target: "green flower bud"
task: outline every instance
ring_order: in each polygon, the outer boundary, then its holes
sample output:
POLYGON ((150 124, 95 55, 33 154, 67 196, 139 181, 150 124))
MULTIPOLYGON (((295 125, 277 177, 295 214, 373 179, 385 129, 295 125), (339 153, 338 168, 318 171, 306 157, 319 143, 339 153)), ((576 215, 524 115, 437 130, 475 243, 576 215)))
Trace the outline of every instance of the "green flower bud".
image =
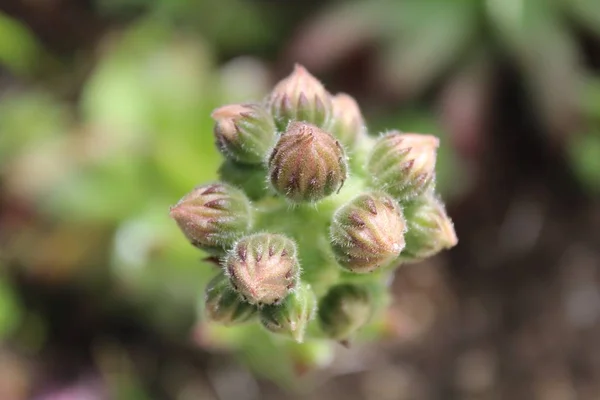
POLYGON ((206 289, 205 296, 205 308, 206 316, 211 320, 226 325, 232 325, 246 322, 256 315, 257 309, 250 304, 242 300, 240 296, 231 286, 228 278, 225 274, 221 273, 210 281, 206 289))
POLYGON ((270 305, 263 307, 260 311, 260 320, 263 326, 270 331, 275 333, 287 335, 291 337, 299 343, 303 342, 304 335, 307 325, 313 318, 315 314, 317 304, 315 295, 309 284, 300 284, 297 289, 292 292, 278 305, 270 305))
POLYGON ((225 259, 225 265, 232 287, 250 303, 260 305, 277 303, 283 300, 298 283, 300 268, 297 259, 297 251, 294 242, 285 236, 279 234, 259 233, 244 237, 238 241, 225 259))
POLYGON ((369 158, 367 168, 371 175, 371 180, 373 185, 385 191, 400 200, 405 200, 413 198, 423 193, 434 183, 435 175, 436 154, 440 142, 435 136, 416 134, 405 134, 395 131, 380 138, 376 143, 369 158))
POLYGON ((448 216, 442 202, 432 193, 428 193, 405 205, 405 214, 407 221, 407 231, 405 235, 406 246, 401 255, 403 259, 409 261, 413 260, 416 261, 424 259, 433 255, 444 249, 448 249, 454 247, 458 242, 458 240, 451 220, 448 216))
POLYGON ((241 188, 250 200, 258 200, 266 196, 269 192, 267 183, 265 182, 266 170, 263 165, 253 165, 241 164, 231 160, 225 160, 221 165, 218 172, 221 180, 241 188))
POLYGON ((346 156, 343 149, 338 141, 328 133, 313 125, 303 122, 293 122, 289 126, 287 131, 281 135, 268 160, 269 174, 270 183, 275 190, 293 202, 306 202, 319 200, 339 190, 347 177, 347 165, 346 156))
POLYGON ((228 184, 218 182, 197 187, 190 193, 185 196, 174 206, 170 210, 170 215, 177 223, 184 234, 193 245, 208 250, 228 249, 240 236, 245 234, 251 227, 252 219, 252 211, 250 203, 244 192, 228 184))
POLYGON ((360 136, 365 134, 365 124, 359 107, 354 98, 349 95, 341 92, 332 98, 333 114, 328 130, 346 146, 349 148, 355 147, 360 136))
POLYGON ((319 301, 318 315, 319 321, 322 331, 331 338, 340 341, 345 341, 349 339, 361 328, 368 323, 374 312, 374 307, 369 290, 365 287, 353 284, 341 284, 331 288, 327 294, 319 301))
POLYGON ((332 249, 339 264, 346 269, 358 273, 364 273, 371 272, 377 268, 390 262, 398 257, 405 244, 404 240, 405 222, 400 208, 394 199, 382 192, 373 192, 356 197, 335 212, 330 229, 332 249))
POLYGON ((261 106, 253 104, 235 104, 224 106, 214 110, 211 116, 216 121, 214 132, 218 147, 225 156, 239 162, 251 164, 261 164, 272 147, 276 138, 276 130, 273 119, 261 106))
POLYGON ((291 121, 303 121, 311 123, 320 127, 324 127, 330 119, 332 106, 330 94, 326 91, 322 84, 303 67, 297 64, 291 74, 277 84, 266 101, 268 109, 274 117, 277 127, 283 132, 291 121))

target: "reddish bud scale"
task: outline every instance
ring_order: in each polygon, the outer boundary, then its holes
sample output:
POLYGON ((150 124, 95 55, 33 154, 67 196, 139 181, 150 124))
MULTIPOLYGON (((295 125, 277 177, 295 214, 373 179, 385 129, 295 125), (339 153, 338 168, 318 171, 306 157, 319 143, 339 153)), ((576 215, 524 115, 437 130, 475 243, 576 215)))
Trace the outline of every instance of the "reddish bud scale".
POLYGON ((269 174, 270 183, 275 190, 290 200, 296 202, 307 202, 319 200, 339 190, 347 177, 348 170, 346 158, 344 151, 340 144, 333 136, 313 125, 302 122, 293 122, 279 139, 268 160, 269 174))
POLYGON ((335 214, 330 228, 332 249, 339 264, 346 269, 358 273, 366 273, 371 272, 381 266, 387 264, 397 258, 405 245, 404 239, 405 223, 401 210, 395 200, 385 193, 374 192, 358 196, 342 207, 335 214))
POLYGON ((380 138, 375 144, 368 161, 367 168, 371 175, 371 180, 373 185, 387 192, 399 200, 409 200, 425 192, 433 183, 435 179, 435 168, 439 139, 431 135, 411 134, 405 134, 395 131, 380 138))
POLYGON ((214 183, 197 187, 191 192, 182 198, 175 206, 171 207, 170 215, 177 223, 184 234, 193 245, 208 250, 226 249, 250 229, 252 221, 252 212, 250 202, 242 191, 230 185, 223 183, 214 183))
POLYGON ((285 236, 280 234, 258 233, 240 239, 226 257, 224 266, 233 288, 250 303, 260 305, 277 303, 283 300, 297 284, 299 278, 300 268, 297 259, 295 243, 285 236))
POLYGON ((320 127, 324 127, 329 121, 331 114, 331 97, 320 82, 303 67, 299 65, 296 65, 292 74, 281 81, 277 84, 266 101, 267 106, 274 118, 278 129, 285 130, 288 125, 291 121, 303 121, 311 123, 320 127))

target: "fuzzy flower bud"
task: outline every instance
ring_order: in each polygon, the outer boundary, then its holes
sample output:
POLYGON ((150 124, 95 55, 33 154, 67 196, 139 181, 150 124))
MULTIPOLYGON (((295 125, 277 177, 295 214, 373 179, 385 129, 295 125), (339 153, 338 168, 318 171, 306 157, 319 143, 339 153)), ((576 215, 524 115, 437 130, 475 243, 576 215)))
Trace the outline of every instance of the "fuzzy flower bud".
POLYGON ((284 299, 293 288, 297 285, 300 269, 296 253, 296 247, 293 241, 281 234, 257 233, 240 239, 229 253, 225 261, 225 268, 230 280, 232 287, 250 303, 260 305, 277 303, 284 299))
POLYGON ((404 240, 405 222, 400 209, 395 200, 385 193, 375 192, 359 195, 335 212, 330 229, 332 248, 339 264, 350 271, 358 273, 366 273, 390 262, 399 256, 405 244, 404 240))
POLYGON ((332 107, 330 94, 325 89, 322 84, 303 67, 297 64, 291 74, 276 85, 267 100, 267 108, 274 117, 277 127, 281 130, 285 130, 288 124, 292 121, 305 121, 321 127, 325 126, 329 121, 332 107))
POLYGON ((300 284, 297 289, 289 294, 281 304, 265 306, 260 311, 260 321, 265 328, 272 332, 287 335, 291 337, 299 343, 303 342, 304 334, 308 323, 313 319, 316 309, 316 297, 309 284, 300 284))
POLYGON ((437 151, 439 144, 439 139, 431 135, 411 134, 405 134, 395 131, 382 137, 376 142, 369 159, 367 167, 371 175, 372 184, 384 190, 393 196, 401 200, 411 199, 425 192, 434 182, 437 151))
POLYGON ((257 309, 249 303, 243 301, 238 293, 232 288, 226 275, 221 273, 210 281, 206 289, 205 296, 205 311, 208 318, 213 321, 226 325, 232 325, 246 322, 256 315, 257 309))
POLYGON ((354 98, 344 93, 340 93, 332 98, 333 112, 332 118, 328 130, 346 146, 352 149, 356 144, 360 136, 364 134, 365 128, 365 124, 359 107, 354 98))
POLYGON ((446 213, 443 203, 431 193, 428 193, 409 203, 405 207, 405 213, 407 220, 407 225, 408 229, 405 235, 406 246, 401 256, 408 261, 417 261, 431 256, 445 249, 453 248, 458 242, 458 240, 451 220, 446 213))
POLYGON ((250 202, 242 191, 228 184, 218 182, 197 187, 193 191, 182 198, 175 206, 171 207, 170 215, 177 223, 184 234, 193 245, 208 250, 224 249, 231 246, 236 240, 250 229, 252 220, 252 212, 250 202))
POLYGON ((333 339, 340 341, 346 341, 362 327, 368 323, 374 312, 374 307, 369 290, 365 287, 353 284, 341 284, 331 288, 327 294, 319 301, 318 316, 321 328, 326 335, 333 339))
POLYGON ((347 177, 347 164, 345 152, 339 142, 330 134, 315 126, 304 122, 293 122, 289 126, 287 131, 281 135, 268 160, 269 176, 272 187, 278 192, 294 202, 306 202, 319 200, 339 190, 347 177))
POLYGON ((276 130, 273 119, 261 106, 253 104, 235 104, 224 106, 214 110, 211 116, 216 121, 214 132, 219 150, 227 157, 239 162, 250 164, 261 164, 266 157, 276 138, 276 130))

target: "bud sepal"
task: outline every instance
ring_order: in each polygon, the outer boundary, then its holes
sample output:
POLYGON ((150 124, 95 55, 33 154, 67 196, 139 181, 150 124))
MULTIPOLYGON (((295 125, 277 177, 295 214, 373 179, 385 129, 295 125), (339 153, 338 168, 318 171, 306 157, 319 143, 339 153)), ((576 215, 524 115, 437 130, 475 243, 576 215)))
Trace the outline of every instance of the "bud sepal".
POLYGON ((225 156, 238 162, 250 164, 262 164, 277 137, 275 125, 272 117, 261 105, 251 104, 233 104, 221 107, 213 111, 211 115, 215 122, 214 132, 218 148, 225 156))
POLYGON ((268 164, 270 182, 274 190, 293 202, 312 202, 320 200, 340 190, 348 174, 348 167, 345 153, 340 143, 333 136, 316 126, 303 122, 292 122, 286 132, 281 135, 269 157, 268 164))
POLYGON ((432 135, 414 134, 406 134, 396 131, 392 131, 377 140, 367 162, 367 169, 370 174, 372 186, 379 188, 401 201, 409 200, 420 195, 433 186, 435 179, 435 169, 439 139, 432 135))
POLYGON ((404 237, 405 223, 401 209, 395 200, 390 196, 382 192, 371 192, 356 197, 335 212, 330 228, 331 245, 338 264, 349 271, 357 273, 368 273, 391 262, 399 256, 405 245, 404 237))
POLYGON ((309 284, 300 284, 297 288, 288 295, 280 304, 268 305, 263 307, 260 311, 260 320, 262 325, 271 332, 288 336, 300 343, 303 342, 306 329, 308 324, 315 316, 317 303, 315 295, 309 284))
POLYGON ((374 313, 374 307, 373 300, 368 288, 362 285, 346 283, 334 286, 328 292, 319 302, 318 309, 318 316, 321 329, 328 337, 338 341, 346 341, 350 339, 364 326, 370 321, 374 313))
POLYGON ((400 257, 405 261, 418 261, 432 256, 443 250, 454 247, 458 242, 452 221, 447 214, 444 205, 439 198, 432 193, 429 192, 424 195, 410 202, 405 205, 405 213, 407 220, 407 231, 405 235, 406 245, 400 257))
POLYGON ((232 286, 246 301, 259 306, 278 303, 284 299, 298 284, 300 270, 295 243, 285 235, 266 233, 258 233, 241 238, 225 258, 224 265, 232 286))
POLYGON ((344 93, 339 93, 332 98, 332 117, 329 126, 327 130, 334 136, 339 139, 341 143, 349 149, 353 149, 357 144, 360 138, 365 135, 365 123, 359 107, 353 97, 344 93))
POLYGON ((217 253, 228 248, 240 237, 247 233, 252 225, 253 211, 249 200, 243 191, 231 185, 219 182, 197 187, 181 199, 176 205, 171 207, 170 214, 186 237, 194 246, 217 253))
POLYGON ((247 322, 257 315, 257 308, 243 300, 240 296, 231 286, 228 277, 223 273, 222 272, 209 282, 205 291, 205 314, 209 320, 228 326, 247 322))
POLYGON ((320 127, 326 126, 331 116, 332 108, 331 95, 327 92, 322 84, 302 66, 297 64, 291 74, 282 80, 276 85, 266 101, 266 106, 273 116, 278 129, 282 131, 286 129, 289 123, 295 121, 304 121, 320 127))

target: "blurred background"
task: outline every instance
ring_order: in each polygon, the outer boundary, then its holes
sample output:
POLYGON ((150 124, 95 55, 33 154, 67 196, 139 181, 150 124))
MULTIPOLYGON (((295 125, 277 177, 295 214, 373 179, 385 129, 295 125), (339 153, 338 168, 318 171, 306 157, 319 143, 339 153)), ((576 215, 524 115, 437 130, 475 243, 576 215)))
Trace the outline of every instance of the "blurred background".
POLYGON ((361 0, 352 1, 278 0, 3 0, 0 4, 0 398, 4 400, 205 399, 526 399, 543 400, 600 399, 600 46, 600 2, 596 0, 361 0), (394 301, 386 317, 384 337, 350 348, 297 353, 292 371, 285 369, 272 348, 257 337, 238 338, 239 349, 228 349, 208 336, 197 310, 204 286, 215 270, 185 240, 168 216, 168 207, 197 184, 215 179, 221 159, 213 145, 210 111, 221 104, 262 99, 273 83, 289 73, 295 61, 303 64, 333 92, 344 91, 358 98, 372 135, 389 129, 436 134, 442 141, 437 180, 460 239, 459 246, 423 263, 400 268, 393 283, 394 301), (317 365, 306 384, 295 384, 317 365))

